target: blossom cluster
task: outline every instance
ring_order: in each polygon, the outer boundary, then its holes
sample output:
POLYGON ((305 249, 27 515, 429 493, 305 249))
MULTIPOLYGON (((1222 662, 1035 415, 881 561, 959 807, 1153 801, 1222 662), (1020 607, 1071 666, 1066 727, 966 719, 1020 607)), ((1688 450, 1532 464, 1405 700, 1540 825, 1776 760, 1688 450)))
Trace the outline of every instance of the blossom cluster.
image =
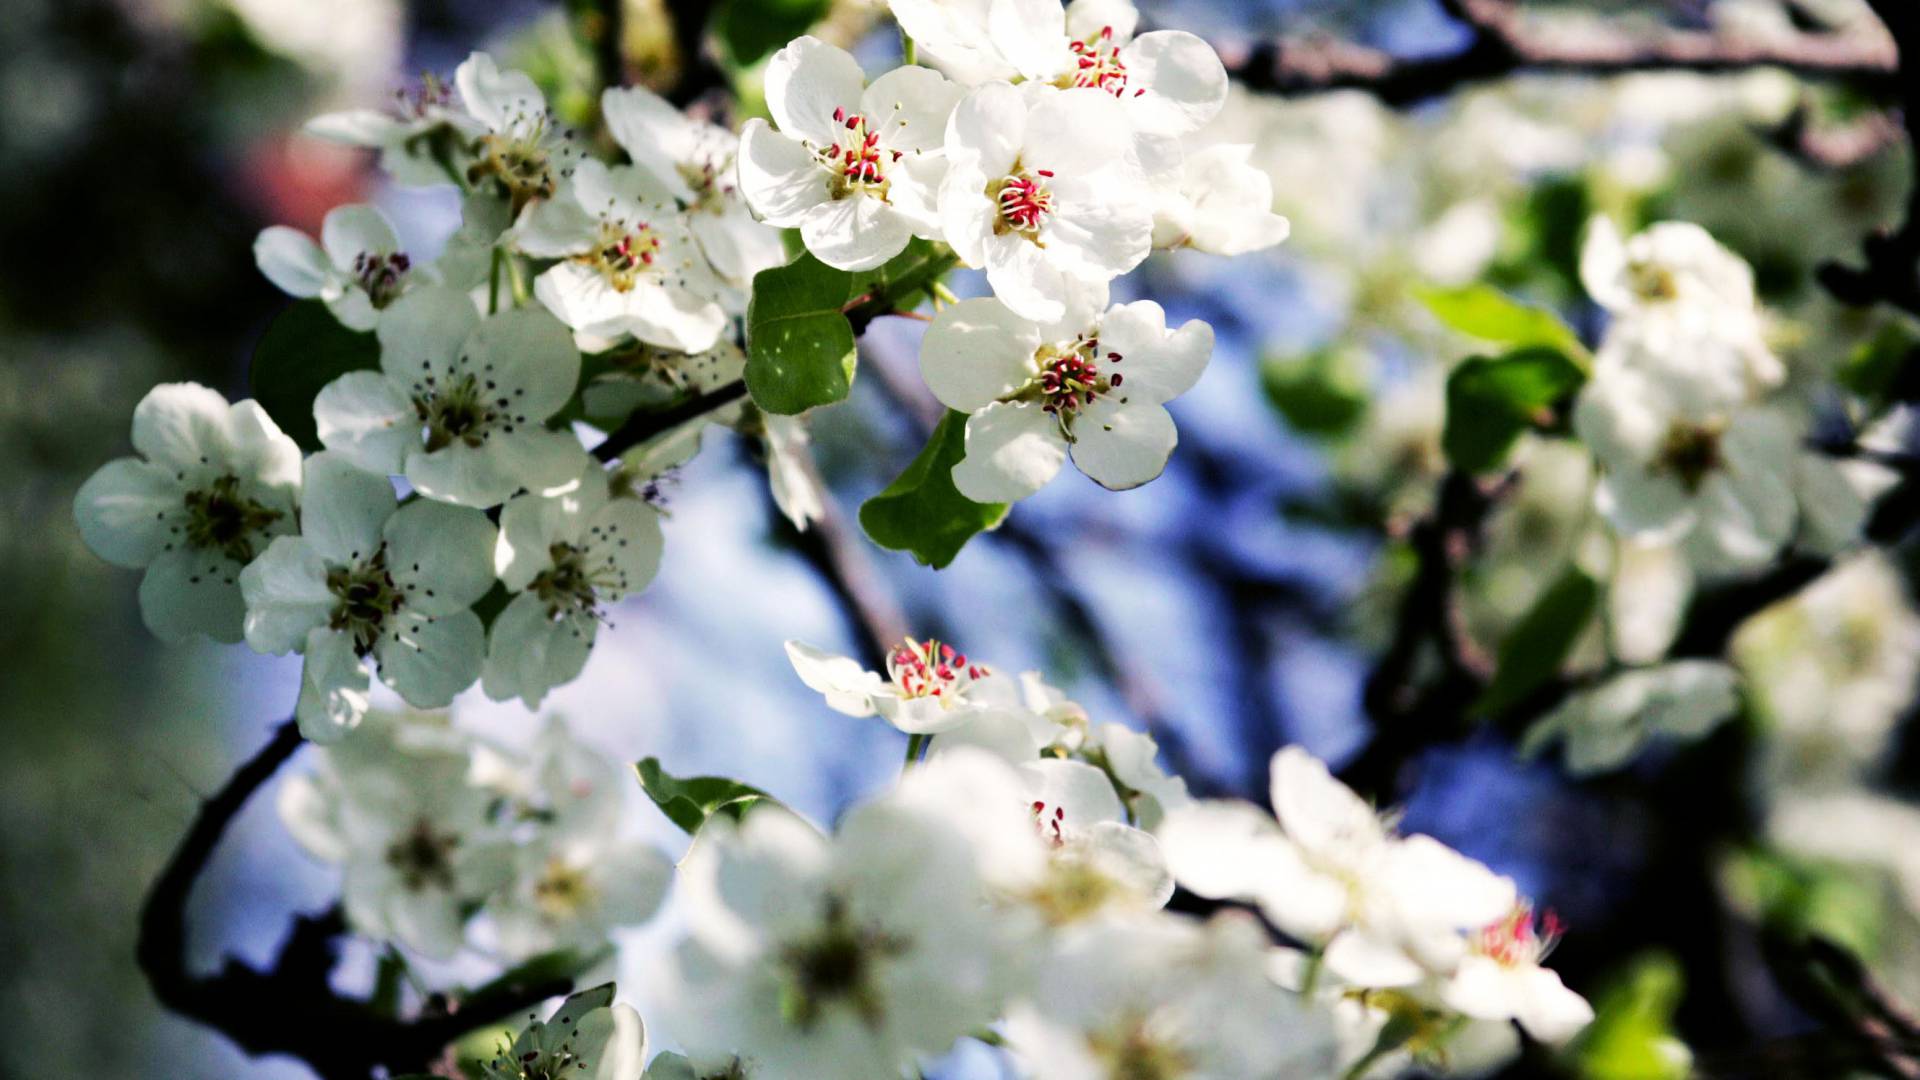
POLYGON ((960 4, 895 0, 892 12, 929 67, 907 64, 867 81, 852 55, 806 36, 773 54, 764 75, 771 122, 751 120, 742 133, 739 181, 748 204, 764 222, 798 229, 808 251, 829 266, 851 271, 877 268, 918 238, 944 245, 962 264, 982 270, 993 295, 939 310, 921 348, 921 372, 939 402, 968 416, 964 457, 951 474, 961 494, 981 503, 1011 502, 1036 492, 1057 474, 1069 456, 1088 477, 1114 490, 1144 485, 1162 472, 1178 438, 1164 404, 1193 385, 1212 353, 1213 330, 1197 320, 1170 331, 1163 311, 1150 301, 1110 305, 1111 284, 1161 246, 1239 255, 1283 241, 1289 223, 1273 213, 1271 181, 1247 162, 1245 146, 1218 144, 1198 134, 1227 100, 1228 76, 1213 49, 1191 33, 1161 29, 1135 35, 1138 14, 1126 0, 960 4))

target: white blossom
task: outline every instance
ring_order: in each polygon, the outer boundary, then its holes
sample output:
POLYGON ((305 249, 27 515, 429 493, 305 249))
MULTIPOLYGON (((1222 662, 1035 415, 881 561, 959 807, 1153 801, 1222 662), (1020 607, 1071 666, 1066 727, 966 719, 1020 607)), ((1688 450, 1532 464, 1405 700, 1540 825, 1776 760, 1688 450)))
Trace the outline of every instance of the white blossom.
POLYGON ((657 911, 670 879, 671 867, 664 856, 644 841, 606 831, 592 833, 574 832, 546 833, 517 849, 510 883, 488 896, 485 910, 498 948, 509 960, 524 960, 557 949, 567 948, 591 951, 605 946, 613 929, 641 924, 657 911))
POLYGON ((544 311, 523 308, 482 319, 468 297, 441 287, 415 289, 385 311, 378 328, 381 370, 348 372, 324 387, 313 403, 320 439, 331 450, 369 472, 404 474, 411 485, 428 498, 467 506, 492 507, 523 489, 542 494, 560 493, 578 480, 583 452, 571 432, 550 430, 544 424, 571 399, 579 377, 580 356, 564 327, 544 311))
POLYGON ((75 495, 74 516, 83 540, 100 557, 117 566, 145 570, 138 596, 147 628, 164 641, 177 642, 199 633, 227 643, 242 639, 244 608, 238 582, 242 568, 263 552, 271 539, 294 531, 301 476, 301 452, 255 401, 228 403, 219 393, 190 382, 155 386, 134 409, 131 440, 137 455, 113 460, 94 473, 75 495))
POLYGON ((336 454, 321 452, 306 461, 300 536, 280 536, 239 577, 246 605, 245 638, 257 652, 307 654, 297 715, 303 734, 317 742, 334 741, 359 724, 366 711, 368 677, 360 661, 373 657, 383 681, 418 709, 443 707, 479 677, 484 643, 480 619, 470 608, 494 583, 490 557, 497 531, 480 512, 421 499, 402 507, 387 476, 363 472, 336 454))
POLYGON ((316 116, 305 125, 305 132, 333 142, 379 150, 381 167, 400 185, 430 186, 455 182, 469 155, 470 144, 485 130, 483 125, 457 103, 453 85, 429 75, 419 85, 397 92, 387 109, 358 108, 316 116))
POLYGON ((497 701, 518 697, 535 709, 548 691, 575 678, 583 668, 608 606, 645 587, 658 570, 663 543, 658 512, 637 497, 611 497, 605 472, 589 464, 574 488, 557 496, 520 495, 502 508, 494 565, 501 581, 514 595, 492 626, 483 678, 485 692, 497 701))
POLYGON ((467 169, 467 181, 480 184, 491 179, 505 193, 515 214, 536 201, 553 196, 581 157, 572 132, 560 126, 536 84, 523 71, 501 71, 491 56, 476 51, 456 69, 454 81, 462 104, 480 132, 471 145, 471 163, 467 169))
POLYGON ((391 225, 377 208, 356 203, 335 208, 324 218, 320 243, 288 226, 272 226, 260 232, 253 249, 258 268, 276 286, 293 297, 321 299, 344 327, 362 332, 376 327, 380 311, 397 299, 416 279, 410 257, 401 248, 391 225))
POLYGON ((1593 1009, 1582 997, 1565 987, 1557 973, 1539 964, 1559 937, 1558 921, 1548 912, 1542 925, 1537 925, 1531 904, 1519 900, 1509 913, 1469 938, 1469 950, 1440 992, 1443 1002, 1467 1016, 1485 1020, 1515 1019, 1530 1037, 1553 1046, 1565 1043, 1594 1019, 1593 1009))
POLYGON ((529 1080, 566 1077, 570 1080, 641 1080, 646 1059, 647 1035, 639 1014, 629 1005, 614 1003, 611 984, 574 994, 561 1003, 547 1022, 533 1022, 509 1044, 503 1042, 497 1055, 480 1063, 481 1080, 529 1080))
POLYGON ((867 85, 856 60, 842 49, 802 36, 775 53, 765 68, 765 94, 775 126, 754 118, 743 129, 739 154, 739 183, 748 203, 763 222, 783 228, 798 228, 808 251, 825 264, 846 270, 871 269, 900 253, 912 237, 940 238, 936 196, 947 165, 940 150, 960 89, 933 70, 909 65, 896 68, 867 85))
POLYGON ((982 503, 1014 501, 1035 493, 1055 476, 1070 452, 1080 470, 1105 487, 1120 490, 1142 485, 1161 474, 1178 438, 1165 403, 1190 388, 1202 373, 1213 349, 1212 327, 1195 319, 1170 332, 1162 309, 1151 300, 1118 305, 1090 318, 1083 310, 1048 326, 1028 320, 996 299, 977 299, 953 305, 940 311, 921 344, 920 371, 936 397, 948 407, 968 414, 965 457, 953 470, 953 481, 963 495, 982 503))
POLYGON ((899 730, 913 734, 930 734, 956 729, 985 714, 1018 708, 1018 689, 983 663, 939 640, 907 638, 888 653, 886 675, 866 670, 853 658, 833 654, 796 640, 785 643, 787 655, 804 684, 825 696, 830 707, 846 715, 858 717, 877 715, 899 730))
POLYGON ((1049 322, 1064 319, 1080 296, 1137 266, 1151 250, 1154 225, 1151 197, 1125 108, 1111 95, 1095 89, 1056 90, 1042 85, 991 83, 974 90, 954 108, 944 141, 949 167, 939 190, 939 212, 946 241, 966 264, 984 269, 997 298, 1027 319, 1049 322))
POLYGON ((1176 183, 1155 186, 1153 245, 1158 248, 1190 248, 1224 256, 1234 256, 1271 248, 1285 240, 1292 230, 1288 219, 1273 212, 1272 178, 1250 162, 1251 144, 1222 144, 1207 147, 1186 156, 1176 183))

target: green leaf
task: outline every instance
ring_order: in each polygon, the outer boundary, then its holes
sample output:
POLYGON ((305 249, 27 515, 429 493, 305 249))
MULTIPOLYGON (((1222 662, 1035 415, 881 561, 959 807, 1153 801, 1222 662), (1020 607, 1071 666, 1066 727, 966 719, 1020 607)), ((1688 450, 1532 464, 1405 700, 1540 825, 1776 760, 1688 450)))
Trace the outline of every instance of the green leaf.
POLYGON ((731 60, 739 66, 750 66, 769 53, 802 35, 827 15, 831 5, 830 0, 724 0, 713 13, 713 29, 725 46, 731 60))
POLYGON ((1494 717, 1502 714, 1556 676, 1570 651, 1590 622, 1600 595, 1599 584, 1577 568, 1570 568, 1536 600, 1532 608, 1510 629, 1501 645, 1494 677, 1476 704, 1474 710, 1494 717))
POLYGON ((310 299, 293 302, 272 321, 254 350, 250 372, 251 393, 282 430, 308 452, 321 449, 311 406, 322 388, 344 373, 378 368, 380 349, 373 333, 353 331, 343 327, 321 301, 310 299))
POLYGON ((876 315, 899 308, 910 308, 919 299, 915 294, 925 290, 956 264, 957 258, 951 252, 928 241, 916 238, 911 240, 902 252, 878 268, 853 274, 849 286, 849 301, 856 317, 876 315))
POLYGON ((729 779, 712 776, 677 778, 664 772, 656 758, 649 757, 636 764, 635 769, 644 791, 668 818, 690 835, 695 834, 714 815, 721 814, 737 822, 762 802, 778 805, 777 801, 759 789, 729 779))
POLYGON ((747 317, 748 358, 745 377, 753 401, 768 412, 790 415, 843 400, 850 391, 856 364, 855 338, 844 309, 852 293, 853 275, 825 266, 808 253, 787 264, 756 274, 747 317))
POLYGON ((1672 1032, 1672 1017, 1684 993, 1683 973, 1675 960, 1667 953, 1652 953, 1634 959, 1595 999, 1595 1019, 1570 1051, 1581 1080, 1683 1080, 1692 1073, 1692 1053, 1672 1032))
POLYGON ((1268 358, 1261 366, 1262 385, 1268 399, 1295 432, 1323 438, 1335 438, 1348 434, 1365 415, 1370 400, 1365 382, 1340 353, 1325 350, 1295 358, 1268 358))
POLYGON ((1461 334, 1517 349, 1535 347, 1555 350, 1570 358, 1583 370, 1591 364, 1588 352, 1574 331, 1556 313, 1524 304, 1488 285, 1478 284, 1454 288, 1416 288, 1415 294, 1441 322, 1461 334))
POLYGON ((1463 471, 1478 473, 1498 468, 1522 432, 1549 419, 1548 409, 1574 393, 1584 383, 1584 372, 1560 352, 1542 348, 1525 348, 1497 358, 1475 357, 1462 362, 1450 375, 1446 389, 1446 416, 1442 444, 1449 460, 1463 471))
POLYGON ((1859 345, 1835 372, 1835 378, 1843 387, 1870 400, 1881 400, 1893 389, 1896 380, 1920 346, 1920 336, 1906 322, 1889 322, 1879 328, 1872 338, 1859 345))
POLYGON ((980 504, 961 496, 951 479, 952 468, 964 458, 966 414, 949 410, 931 435, 925 447, 890 486, 861 505, 859 520, 870 539, 885 548, 910 552, 918 562, 939 569, 947 566, 974 534, 997 527, 1007 514, 1008 504, 980 504))

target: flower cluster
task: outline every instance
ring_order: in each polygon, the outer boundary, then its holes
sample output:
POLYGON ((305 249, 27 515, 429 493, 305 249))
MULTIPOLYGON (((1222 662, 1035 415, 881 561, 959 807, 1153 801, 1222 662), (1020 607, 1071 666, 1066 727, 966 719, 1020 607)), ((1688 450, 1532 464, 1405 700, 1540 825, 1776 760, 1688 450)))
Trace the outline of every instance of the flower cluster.
POLYGON ((1169 333, 1163 311, 1149 303, 1108 306, 1110 284, 1139 265, 1157 245, 1239 254, 1280 243, 1288 223, 1273 213, 1270 181, 1247 161, 1247 147, 1210 143, 1197 135, 1227 100, 1227 74, 1211 48, 1189 33, 1161 30, 1134 36, 1137 12, 1123 0, 966 4, 899 0, 893 13, 932 68, 908 64, 867 81, 853 56, 807 36, 774 54, 765 73, 771 123, 751 120, 742 134, 739 180, 750 208, 766 222, 799 230, 807 249, 823 263, 846 270, 870 270, 899 254, 914 237, 946 245, 962 264, 983 270, 994 295, 940 310, 921 348, 921 371, 940 402, 968 415, 965 458, 952 472, 961 493, 978 502, 1006 502, 1030 495, 1054 476, 1069 454, 1087 475, 1111 489, 1135 488, 1160 474, 1175 446, 1175 428, 1163 405, 1197 380, 1212 350, 1212 329, 1196 321, 1169 333))
POLYGON ((374 713, 357 738, 321 750, 316 768, 291 779, 280 791, 279 812, 287 828, 313 857, 341 867, 343 910, 355 931, 377 941, 398 943, 428 958, 447 959, 470 947, 510 964, 561 948, 599 953, 614 928, 642 923, 654 914, 666 889, 671 869, 664 856, 622 830, 631 779, 619 767, 576 740, 562 723, 552 721, 525 752, 495 746, 433 718, 374 713))

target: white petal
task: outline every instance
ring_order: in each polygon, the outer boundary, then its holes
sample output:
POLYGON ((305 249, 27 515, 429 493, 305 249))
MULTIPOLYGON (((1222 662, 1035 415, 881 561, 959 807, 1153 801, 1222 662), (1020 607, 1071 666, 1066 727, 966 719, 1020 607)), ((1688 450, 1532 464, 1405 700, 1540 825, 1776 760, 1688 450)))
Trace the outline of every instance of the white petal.
POLYGON ((381 346, 381 368, 400 387, 409 387, 430 373, 450 371, 468 336, 481 320, 469 296, 440 286, 412 289, 385 309, 376 332, 381 346))
POLYGON ((395 117, 379 110, 361 108, 325 114, 309 119, 301 129, 306 133, 329 141, 371 148, 382 147, 398 134, 403 125, 395 117))
POLYGON ((318 296, 329 283, 333 269, 325 253, 311 238, 295 229, 285 226, 272 226, 263 230, 256 239, 253 250, 256 263, 262 274, 279 289, 292 296, 306 298, 318 296))
POLYGON ((494 554, 495 571, 508 589, 518 592, 526 589, 537 576, 552 566, 551 547, 557 543, 577 543, 586 519, 576 495, 565 495, 548 498, 534 495, 522 495, 510 499, 502 509, 499 520, 499 535, 494 554))
POLYGON ((949 118, 965 91, 935 71, 918 66, 902 66, 885 73, 868 86, 861 96, 860 111, 868 120, 868 131, 880 133, 880 146, 909 153, 938 150, 943 146, 949 118))
POLYGON ((398 499, 387 474, 364 471, 339 454, 329 451, 314 455, 306 462, 306 478, 301 511, 301 534, 319 556, 339 565, 352 565, 373 554, 380 544, 382 527, 398 506, 398 499))
POLYGON ((197 474, 207 469, 224 467, 231 445, 228 430, 229 406, 224 397, 215 391, 194 383, 166 383, 153 387, 135 408, 132 425, 132 445, 146 459, 171 471, 197 474))
POLYGON ((1288 747, 1276 753, 1270 764, 1270 795, 1280 824, 1290 838, 1315 853, 1336 853, 1351 844, 1379 842, 1385 835, 1376 814, 1356 793, 1331 775, 1325 764, 1299 747, 1288 747))
POLYGON ((560 322, 544 311, 529 308, 503 312, 485 320, 469 338, 463 351, 469 368, 498 383, 491 391, 510 404, 499 406, 515 413, 517 423, 545 421, 569 401, 578 383, 581 363, 579 351, 560 322))
POLYGON ((1617 226, 1608 216, 1597 216, 1589 221, 1580 256, 1579 272, 1583 286, 1594 301, 1610 311, 1624 311, 1633 305, 1633 296, 1627 280, 1627 255, 1624 242, 1617 226))
POLYGON ((961 494, 974 501, 984 503, 1013 502, 1032 494, 1052 480, 1065 461, 1068 446, 1055 418, 1035 403, 995 403, 975 414, 967 421, 965 437, 966 455, 952 470, 952 480, 961 494))
POLYGON ((743 131, 737 166, 741 193, 754 213, 769 224, 785 228, 797 227, 810 209, 829 200, 828 175, 809 149, 795 138, 774 130, 762 120, 756 118, 748 121, 743 131))
POLYGON ((1205 369, 1214 347, 1214 334, 1210 324, 1194 319, 1170 334, 1166 332, 1164 311, 1153 301, 1138 301, 1113 308, 1102 321, 1099 336, 1102 354, 1120 353, 1121 361, 1109 367, 1103 358, 1102 369, 1123 375, 1126 397, 1161 404, 1189 390, 1205 369))
POLYGON ((1339 932, 1328 944, 1323 955, 1326 969, 1347 984, 1368 988, 1389 988, 1412 985, 1427 977, 1425 969, 1395 945, 1356 930, 1339 932))
POLYGON ((585 618, 556 619, 550 616, 547 604, 534 594, 523 592, 514 597, 493 625, 482 675, 483 689, 489 698, 502 701, 520 698, 529 709, 537 709, 548 691, 577 677, 587 662, 598 624, 585 618))
POLYGON ((1104 29, 1110 29, 1115 41, 1123 44, 1131 39, 1138 23, 1138 12, 1130 0, 1073 0, 1066 6, 1066 32, 1073 38, 1084 40, 1097 35, 1104 29))
POLYGON ((839 269, 853 271, 874 269, 900 253, 913 235, 910 223, 877 198, 855 194, 816 206, 801 220, 800 227, 806 249, 822 262, 839 269))
POLYGON ((522 488, 539 495, 556 495, 571 489, 578 483, 587 458, 577 438, 570 430, 518 429, 511 435, 490 438, 485 450, 494 458, 498 469, 513 482, 513 493, 522 488))
POLYGON ((515 437, 497 433, 479 448, 459 441, 436 451, 415 450, 408 455, 405 472, 408 482, 426 498, 461 506, 485 509, 499 504, 523 488, 522 480, 510 473, 496 449, 504 442, 515 437))
POLYGON ((328 450, 364 470, 383 475, 396 475, 402 470, 407 451, 421 443, 421 427, 415 407, 386 374, 370 371, 357 371, 344 374, 326 385, 315 398, 313 407, 319 439, 328 450))
POLYGON ((1526 993, 1517 1012, 1517 1019, 1531 1037, 1550 1046, 1558 1046, 1568 1041, 1595 1018, 1594 1010, 1585 999, 1565 986, 1556 972, 1542 968, 1534 968, 1525 974, 1526 993))
POLYGON ((1047 81, 1072 70, 1076 58, 1067 46, 1065 12, 1056 0, 993 0, 989 9, 988 26, 992 41, 1002 55, 1027 79, 1047 81))
POLYGON ((1039 328, 994 299, 968 299, 941 310, 927 330, 919 349, 920 372, 935 397, 948 408, 973 413, 1025 386, 1036 374, 1035 356, 1042 343, 1039 328))
POLYGON ((759 271, 782 265, 788 260, 779 231, 756 221, 743 204, 730 204, 725 213, 696 213, 689 226, 717 274, 728 281, 740 285, 748 285, 759 271))
POLYGON ((312 630, 325 627, 339 601, 327 584, 328 563, 313 543, 302 537, 278 536, 262 555, 240 572, 239 583, 246 609, 244 628, 246 641, 256 652, 282 654, 304 647, 312 630))
POLYGON ((1139 401, 1128 403, 1115 391, 1084 408, 1073 420, 1072 456, 1076 465, 1090 478, 1112 490, 1126 490, 1146 483, 1160 476, 1177 442, 1177 431, 1172 419, 1163 406, 1139 401))
POLYGON ((589 569, 609 580, 595 586, 597 595, 602 602, 611 602, 644 589, 657 573, 662 555, 663 541, 659 512, 638 498, 620 498, 609 503, 589 520, 585 538, 586 558, 589 569))
POLYGON ((1137 198, 1134 189, 1114 185, 1118 190, 1103 190, 1107 184, 1063 182, 1055 187, 1055 212, 1043 223, 1042 236, 1049 261, 1066 273, 1093 281, 1104 281, 1134 269, 1152 250, 1153 219, 1150 204, 1137 198))
POLYGON ((1127 66, 1129 106, 1137 125, 1149 132, 1167 135, 1184 135, 1198 130, 1218 114, 1226 99, 1229 84, 1222 62, 1211 46, 1191 33, 1170 30, 1149 32, 1122 49, 1121 57, 1127 66))
POLYGON ((950 118, 944 145, 949 158, 989 177, 1004 175, 1020 158, 1028 121, 1026 104, 1018 89, 1004 83, 990 83, 973 90, 957 105, 950 118))
POLYGON ((322 223, 321 246, 335 268, 343 274, 353 274, 356 257, 363 254, 391 254, 399 251, 399 241, 391 224, 377 208, 364 204, 347 204, 329 211, 322 223))
POLYGON ((621 311, 616 323, 641 342, 684 353, 701 353, 715 347, 727 325, 726 311, 709 295, 675 285, 641 282, 622 296, 621 311))
POLYGON ((792 137, 807 140, 818 146, 832 145, 840 128, 833 116, 836 109, 857 110, 865 79, 857 61, 844 50, 806 35, 789 43, 770 58, 764 72, 764 94, 769 111, 780 131, 792 137))
MULTIPOLYGON (((1052 171, 1058 180, 1086 180, 1128 165, 1133 156, 1133 127, 1123 106, 1110 94, 1096 89, 1072 89, 1026 98, 1032 104, 1019 133, 1019 160, 1027 169, 1052 171)), ((1106 186, 1110 192, 1138 177, 1122 175, 1106 186)))
POLYGON ((1083 762, 1060 759, 1046 759, 1021 765, 1020 770, 1028 782, 1032 801, 1045 802, 1047 814, 1057 809, 1063 812, 1065 825, 1071 828, 1086 828, 1098 822, 1125 822, 1125 811, 1110 781, 1102 770, 1083 762))
POLYGON ((216 552, 177 548, 158 555, 147 568, 139 589, 139 601, 144 621, 153 635, 170 644, 182 642, 196 634, 203 634, 223 643, 242 641, 245 609, 238 583, 242 565, 216 552))
POLYGON ((233 404, 228 411, 227 431, 231 447, 229 460, 238 475, 261 486, 280 489, 285 494, 289 510, 301 482, 303 456, 297 444, 282 432, 258 401, 244 400, 233 404))
POLYGON ((84 542, 99 557, 119 567, 140 568, 146 566, 166 547, 170 534, 169 516, 178 518, 183 508, 183 493, 175 477, 159 465, 130 457, 117 459, 101 467, 82 485, 74 499, 74 517, 84 542))
POLYGON ((648 170, 676 198, 686 202, 693 202, 693 194, 675 163, 690 161, 696 148, 691 128, 696 123, 669 103, 644 87, 630 87, 610 87, 601 94, 601 113, 611 135, 638 167, 648 170))
POLYGON ((456 695, 479 679, 485 650, 484 631, 478 617, 469 610, 438 618, 402 615, 389 621, 395 624, 387 628, 373 647, 382 680, 415 708, 444 708, 456 695))
POLYGON ((878 674, 868 671, 851 658, 829 653, 795 639, 784 643, 788 659, 805 685, 826 697, 828 706, 848 716, 861 717, 874 715, 873 695, 887 684, 878 674))
POLYGON ((362 721, 370 705, 369 691, 370 679, 361 658, 357 655, 350 635, 322 627, 314 630, 307 637, 300 692, 296 708, 296 717, 302 736, 318 744, 336 743, 362 721))
POLYGON ((480 511, 428 501, 416 501, 400 509, 386 522, 387 566, 393 581, 406 593, 407 609, 437 616, 463 611, 481 598, 494 584, 493 556, 497 535, 494 525, 480 511))
POLYGON ((546 104, 543 95, 529 76, 519 71, 501 71, 491 56, 476 51, 455 70, 455 82, 461 101, 470 113, 495 131, 505 131, 519 123, 545 112, 546 104))
POLYGON ((506 235, 511 245, 522 253, 539 258, 560 258, 588 251, 594 243, 600 223, 598 214, 587 210, 577 198, 577 189, 569 184, 560 195, 531 204, 524 209, 506 235))

